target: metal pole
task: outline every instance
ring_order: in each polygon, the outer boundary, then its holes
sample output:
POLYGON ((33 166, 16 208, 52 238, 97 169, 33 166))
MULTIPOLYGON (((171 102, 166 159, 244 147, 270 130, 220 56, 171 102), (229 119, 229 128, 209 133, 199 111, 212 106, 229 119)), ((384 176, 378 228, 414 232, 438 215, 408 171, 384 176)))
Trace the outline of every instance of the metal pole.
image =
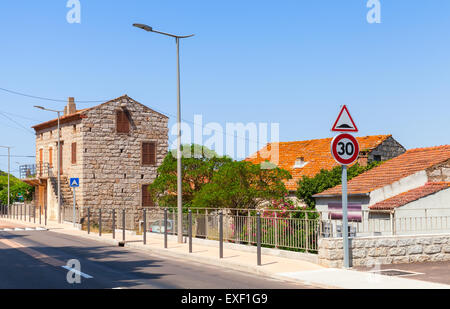
POLYGON ((168 239, 167 230, 167 208, 165 208, 164 211, 164 248, 168 249, 168 241, 167 237, 168 239))
POLYGON ((10 204, 10 149, 8 146, 8 208, 10 204))
POLYGON ((90 233, 90 207, 88 207, 88 222, 87 231, 89 235, 90 233))
POLYGON ((180 68, 179 45, 180 40, 177 36, 176 40, 177 50, 177 197, 178 219, 178 243, 183 243, 182 214, 182 166, 181 143, 181 107, 180 84, 180 68))
POLYGON ((99 212, 99 236, 103 235, 102 234, 102 212, 100 207, 99 212))
POLYGON ((261 216, 259 212, 257 214, 257 265, 260 266, 261 266, 261 216))
POLYGON ((47 205, 45 205, 45 226, 47 226, 47 205))
POLYGON ((40 226, 42 221, 41 220, 41 212, 42 208, 40 206, 39 209, 39 222, 40 226))
POLYGON ((143 243, 145 246, 146 242, 146 237, 147 229, 146 225, 147 227, 146 213, 146 209, 143 209, 143 226, 144 224, 143 229, 143 243))
POLYGON ((57 155, 58 161, 58 167, 57 171, 58 175, 57 174, 58 190, 58 213, 59 211, 58 219, 58 223, 61 223, 61 187, 60 178, 61 170, 60 172, 61 162, 61 158, 60 139, 60 113, 59 110, 57 113, 58 117, 58 124, 57 128, 58 132, 58 157, 57 155))
POLYGON ((192 253, 192 212, 193 211, 189 210, 188 217, 189 227, 188 231, 189 243, 189 253, 192 253))
POLYGON ((223 258, 223 213, 221 210, 219 213, 219 257, 222 258, 223 258))
POLYGON ((74 186, 73 191, 73 227, 75 227, 76 215, 76 189, 74 186))
POLYGON ((36 221, 36 207, 37 206, 33 205, 33 222, 35 225, 36 221))
POLYGON ((126 225, 125 217, 125 213, 126 215, 125 209, 123 209, 122 213, 122 217, 123 233, 123 241, 125 241, 125 223, 126 225))
POLYGON ((115 224, 116 226, 115 221, 115 209, 113 209, 112 212, 112 236, 114 240, 115 238, 115 224))
POLYGON ((347 166, 343 164, 342 169, 342 208, 343 214, 342 218, 343 224, 343 239, 344 261, 344 268, 348 268, 350 267, 349 258, 349 250, 348 227, 348 207, 347 184, 347 166))

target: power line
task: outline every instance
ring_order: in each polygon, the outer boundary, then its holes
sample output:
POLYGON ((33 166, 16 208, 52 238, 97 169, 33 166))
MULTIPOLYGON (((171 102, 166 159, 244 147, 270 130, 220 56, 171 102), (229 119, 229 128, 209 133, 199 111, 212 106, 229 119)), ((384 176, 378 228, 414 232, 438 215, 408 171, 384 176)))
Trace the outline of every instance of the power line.
POLYGON ((0 116, 1 115, 11 121, 18 125, 22 128, 27 132, 33 135, 35 135, 32 131, 27 128, 13 119, 8 116, 2 112, 0 112, 0 116))
MULTIPOLYGON (((43 97, 32 95, 27 94, 16 91, 11 90, 3 88, 0 87, 0 90, 6 92, 13 94, 31 98, 41 100, 43 100, 55 102, 61 102, 66 103, 67 101, 67 99, 61 100, 63 99, 56 99, 43 97)), ((106 102, 109 100, 89 100, 85 101, 77 101, 77 103, 97 103, 106 102)))
MULTIPOLYGON (((62 102, 66 104, 67 100, 55 99, 37 96, 23 93, 3 88, 0 87, 0 90, 3 91, 13 94, 27 97, 35 99, 50 101, 57 102, 62 102)), ((259 145, 259 141, 257 141, 251 140, 245 137, 240 137, 242 136, 228 134, 222 130, 219 130, 222 134, 250 142, 259 145)), ((76 103, 102 103, 107 102, 110 100, 76 100, 76 103)), ((178 116, 172 115, 174 114, 169 113, 153 108, 150 108, 160 113, 176 118, 178 116)), ((192 124, 196 126, 202 127, 202 129, 206 127, 207 126, 201 126, 198 124, 188 120, 182 118, 182 121, 192 124)), ((32 132, 27 129, 25 129, 29 132, 32 132)))

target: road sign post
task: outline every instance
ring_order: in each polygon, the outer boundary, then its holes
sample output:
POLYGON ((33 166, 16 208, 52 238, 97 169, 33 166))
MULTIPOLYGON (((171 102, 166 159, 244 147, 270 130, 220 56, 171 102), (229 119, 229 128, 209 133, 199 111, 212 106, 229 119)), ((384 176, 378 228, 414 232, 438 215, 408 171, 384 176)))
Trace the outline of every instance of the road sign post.
POLYGON ((358 142, 355 137, 347 133, 343 133, 344 132, 358 132, 358 129, 349 112, 345 104, 341 109, 338 117, 333 126, 331 131, 336 132, 342 132, 331 141, 331 152, 333 157, 338 163, 342 165, 342 227, 344 258, 344 268, 350 268, 350 261, 348 223, 348 207, 347 166, 353 164, 358 158, 360 149, 358 142))
POLYGON ((71 178, 70 181, 70 187, 74 188, 73 189, 73 226, 74 228, 76 225, 76 190, 75 190, 80 184, 79 178, 71 178))

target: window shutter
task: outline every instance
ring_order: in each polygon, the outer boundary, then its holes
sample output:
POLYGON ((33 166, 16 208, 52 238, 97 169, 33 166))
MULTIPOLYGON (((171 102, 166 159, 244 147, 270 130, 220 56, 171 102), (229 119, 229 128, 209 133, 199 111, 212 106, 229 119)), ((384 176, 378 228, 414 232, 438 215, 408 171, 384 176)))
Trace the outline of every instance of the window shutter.
POLYGON ((146 143, 142 143, 142 163, 145 165, 155 165, 156 163, 156 143, 154 142, 144 142, 146 143))
POLYGON ((53 164, 53 149, 51 146, 49 149, 49 167, 52 168, 53 164))
POLYGON ((129 123, 128 118, 125 112, 120 110, 118 110, 116 114, 116 127, 117 133, 129 133, 129 123))
POLYGON ((154 206, 153 200, 150 193, 148 189, 149 189, 149 185, 142 185, 142 206, 145 207, 150 207, 154 206))
POLYGON ((76 155, 76 143, 72 143, 72 164, 76 164, 77 160, 76 155))

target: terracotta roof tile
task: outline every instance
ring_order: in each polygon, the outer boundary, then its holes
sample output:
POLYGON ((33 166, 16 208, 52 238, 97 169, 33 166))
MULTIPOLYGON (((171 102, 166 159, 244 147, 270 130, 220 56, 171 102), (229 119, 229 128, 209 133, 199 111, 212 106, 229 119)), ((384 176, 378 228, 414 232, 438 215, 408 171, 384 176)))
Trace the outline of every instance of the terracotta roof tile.
MULTIPOLYGON (((278 143, 279 147, 279 157, 277 166, 289 171, 293 178, 285 183, 287 189, 292 191, 297 189, 297 182, 304 176, 312 177, 319 173, 322 169, 331 170, 338 165, 331 155, 330 150, 332 138, 321 139, 290 142, 282 142, 278 143), (294 168, 296 159, 303 157, 305 162, 309 162, 302 168, 294 168)), ((374 149, 392 135, 377 135, 375 136, 357 137, 361 151, 369 151, 374 149)), ((267 146, 245 160, 257 164, 261 164, 267 160, 260 154, 271 149, 277 145, 271 142, 267 146)), ((276 163, 272 157, 271 162, 276 163)))
POLYGON ((369 207, 372 210, 391 210, 405 205, 409 203, 438 192, 446 189, 450 188, 450 182, 438 182, 434 183, 428 183, 423 186, 403 193, 378 203, 369 207))
MULTIPOLYGON (((348 194, 361 194, 368 193, 383 187, 410 175, 446 161, 450 159, 450 145, 441 146, 428 148, 421 148, 409 150, 403 154, 386 162, 381 165, 358 176, 349 181, 348 186, 348 194)), ((341 195, 342 186, 340 185, 313 196, 316 197, 331 195, 341 195)))

